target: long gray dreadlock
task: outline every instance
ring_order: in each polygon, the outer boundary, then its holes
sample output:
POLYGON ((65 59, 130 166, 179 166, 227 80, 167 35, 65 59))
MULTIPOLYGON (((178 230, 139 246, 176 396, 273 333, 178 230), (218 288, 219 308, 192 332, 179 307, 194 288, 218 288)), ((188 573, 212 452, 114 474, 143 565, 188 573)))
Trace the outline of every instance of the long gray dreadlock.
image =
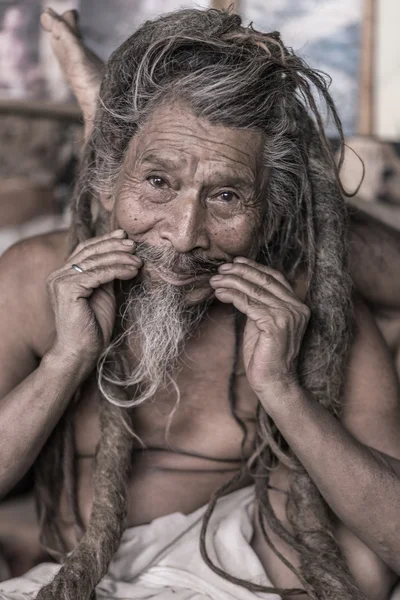
MULTIPOLYGON (((260 131, 266 141, 262 156, 270 178, 265 204, 264 243, 259 256, 293 282, 299 267, 307 271, 308 289, 306 300, 312 315, 303 345, 299 369, 300 382, 318 401, 337 416, 340 410, 343 375, 352 328, 351 286, 348 278, 347 215, 338 173, 343 157, 337 166, 324 132, 322 118, 313 95, 316 90, 324 101, 343 141, 343 131, 324 76, 312 69, 283 44, 277 32, 265 34, 243 26, 240 17, 228 11, 181 10, 146 23, 114 52, 105 68, 93 130, 83 155, 82 167, 75 194, 71 232, 71 250, 80 242, 105 231, 108 223, 99 201, 99 193, 112 194, 129 142, 154 108, 167 98, 186 102, 196 115, 217 124, 260 131)), ((101 398, 101 438, 96 457, 93 510, 87 530, 83 530, 77 508, 71 427, 73 407, 66 413, 44 449, 37 471, 37 490, 44 539, 62 555, 65 551, 58 528, 60 491, 63 485, 68 493, 80 540, 52 582, 40 591, 37 600, 87 600, 104 574, 119 544, 124 525, 126 498, 133 439, 129 432, 130 420, 127 410, 101 398)), ((350 600, 363 598, 335 541, 330 511, 308 474, 303 469, 264 410, 259 405, 257 423, 257 447, 252 465, 261 523, 266 541, 279 556, 263 523, 300 553, 301 565, 294 570, 310 598, 350 600), (291 532, 277 518, 269 500, 268 485, 270 470, 280 460, 290 468, 291 480, 286 509, 291 532)), ((214 494, 205 515, 200 540, 202 556, 212 570, 249 590, 286 594, 290 592, 247 582, 218 569, 208 557, 205 534, 216 500, 232 488, 240 474, 214 494)), ((235 364, 229 386, 231 408, 235 414, 235 364)), ((123 402, 125 393, 117 385, 110 393, 123 402)), ((123 372, 120 354, 113 357, 118 371, 123 372)), ((113 339, 120 335, 121 325, 117 319, 113 339)), ((234 352, 237 360, 239 341, 234 352)))

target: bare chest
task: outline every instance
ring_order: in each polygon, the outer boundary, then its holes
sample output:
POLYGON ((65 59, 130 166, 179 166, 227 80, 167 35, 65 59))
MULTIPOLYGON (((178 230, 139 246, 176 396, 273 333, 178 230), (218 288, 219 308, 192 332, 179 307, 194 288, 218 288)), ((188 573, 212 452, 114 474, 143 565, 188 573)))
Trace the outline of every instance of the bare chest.
MULTIPOLYGON (((132 427, 137 437, 132 455, 132 472, 128 504, 128 524, 133 525, 145 523, 165 514, 178 511, 189 513, 207 503, 214 492, 240 469, 242 461, 243 424, 246 430, 245 453, 249 457, 254 446, 256 415, 258 400, 247 383, 239 349, 239 360, 235 360, 236 343, 232 313, 225 313, 206 320, 198 334, 187 343, 175 381, 181 395, 178 403, 176 389, 170 385, 160 390, 151 400, 132 410, 132 427)), ((101 434, 98 415, 99 397, 97 382, 93 376, 85 385, 75 415, 75 442, 76 446, 79 502, 84 520, 89 518, 93 494, 92 481, 93 458, 101 434)), ((243 481, 244 486, 251 481, 243 481)))
MULTIPOLYGON (((178 390, 171 384, 159 390, 152 399, 132 410, 132 428, 148 450, 163 449, 185 453, 195 453, 217 459, 239 459, 243 433, 239 420, 247 424, 249 432, 249 442, 252 435, 251 426, 254 422, 258 400, 247 383, 241 356, 241 349, 235 347, 238 342, 235 338, 232 314, 223 312, 217 321, 212 318, 207 319, 198 333, 190 339, 185 347, 175 379, 178 390)), ((98 414, 99 398, 97 383, 94 376, 86 383, 75 417, 76 445, 78 455, 88 456, 94 453, 100 434, 98 414)), ((141 447, 139 440, 135 445, 141 447)))

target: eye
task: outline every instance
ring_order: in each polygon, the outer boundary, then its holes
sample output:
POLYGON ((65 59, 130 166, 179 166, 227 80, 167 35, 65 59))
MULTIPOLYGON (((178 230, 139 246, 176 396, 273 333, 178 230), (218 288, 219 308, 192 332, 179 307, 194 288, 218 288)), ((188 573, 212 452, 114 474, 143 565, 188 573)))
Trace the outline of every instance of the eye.
POLYGON ((165 179, 157 175, 152 175, 148 177, 147 178, 147 182, 148 180, 150 184, 157 189, 162 189, 167 186, 167 183, 165 179))
POLYGON ((220 198, 224 201, 228 203, 238 199, 239 197, 237 194, 232 191, 227 190, 222 192, 217 196, 220 198))

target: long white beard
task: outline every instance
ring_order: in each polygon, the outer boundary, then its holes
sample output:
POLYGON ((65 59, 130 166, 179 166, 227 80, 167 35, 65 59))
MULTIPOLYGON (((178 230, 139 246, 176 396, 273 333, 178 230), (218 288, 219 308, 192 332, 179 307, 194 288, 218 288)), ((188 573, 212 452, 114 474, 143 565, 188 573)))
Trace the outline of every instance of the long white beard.
POLYGON ((98 380, 101 391, 108 401, 119 406, 134 407, 153 397, 157 390, 169 383, 173 385, 177 393, 177 403, 179 399, 179 392, 176 382, 176 374, 180 357, 185 341, 198 326, 207 309, 208 303, 189 307, 185 303, 185 295, 183 289, 162 281, 148 287, 144 285, 134 286, 130 292, 128 299, 123 308, 123 317, 122 322, 125 327, 123 332, 103 353, 98 366, 98 380), (117 374, 113 356, 121 350, 126 355, 127 346, 129 350, 129 360, 124 356, 124 374, 117 374), (112 393, 113 386, 134 390, 133 397, 122 400, 112 393))

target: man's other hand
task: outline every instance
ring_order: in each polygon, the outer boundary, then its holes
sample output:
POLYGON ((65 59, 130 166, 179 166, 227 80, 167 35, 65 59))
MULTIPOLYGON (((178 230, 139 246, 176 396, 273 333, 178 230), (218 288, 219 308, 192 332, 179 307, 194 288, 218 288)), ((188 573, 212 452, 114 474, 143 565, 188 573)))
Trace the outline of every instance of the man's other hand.
POLYGON ((299 300, 291 287, 282 274, 270 268, 243 257, 236 257, 233 263, 222 265, 219 269, 219 275, 211 278, 210 283, 214 289, 217 299, 225 303, 231 303, 248 317, 244 332, 243 347, 244 362, 247 378, 254 391, 261 399, 270 396, 265 392, 276 384, 291 384, 297 380, 297 361, 302 341, 310 316, 309 308, 299 300))

